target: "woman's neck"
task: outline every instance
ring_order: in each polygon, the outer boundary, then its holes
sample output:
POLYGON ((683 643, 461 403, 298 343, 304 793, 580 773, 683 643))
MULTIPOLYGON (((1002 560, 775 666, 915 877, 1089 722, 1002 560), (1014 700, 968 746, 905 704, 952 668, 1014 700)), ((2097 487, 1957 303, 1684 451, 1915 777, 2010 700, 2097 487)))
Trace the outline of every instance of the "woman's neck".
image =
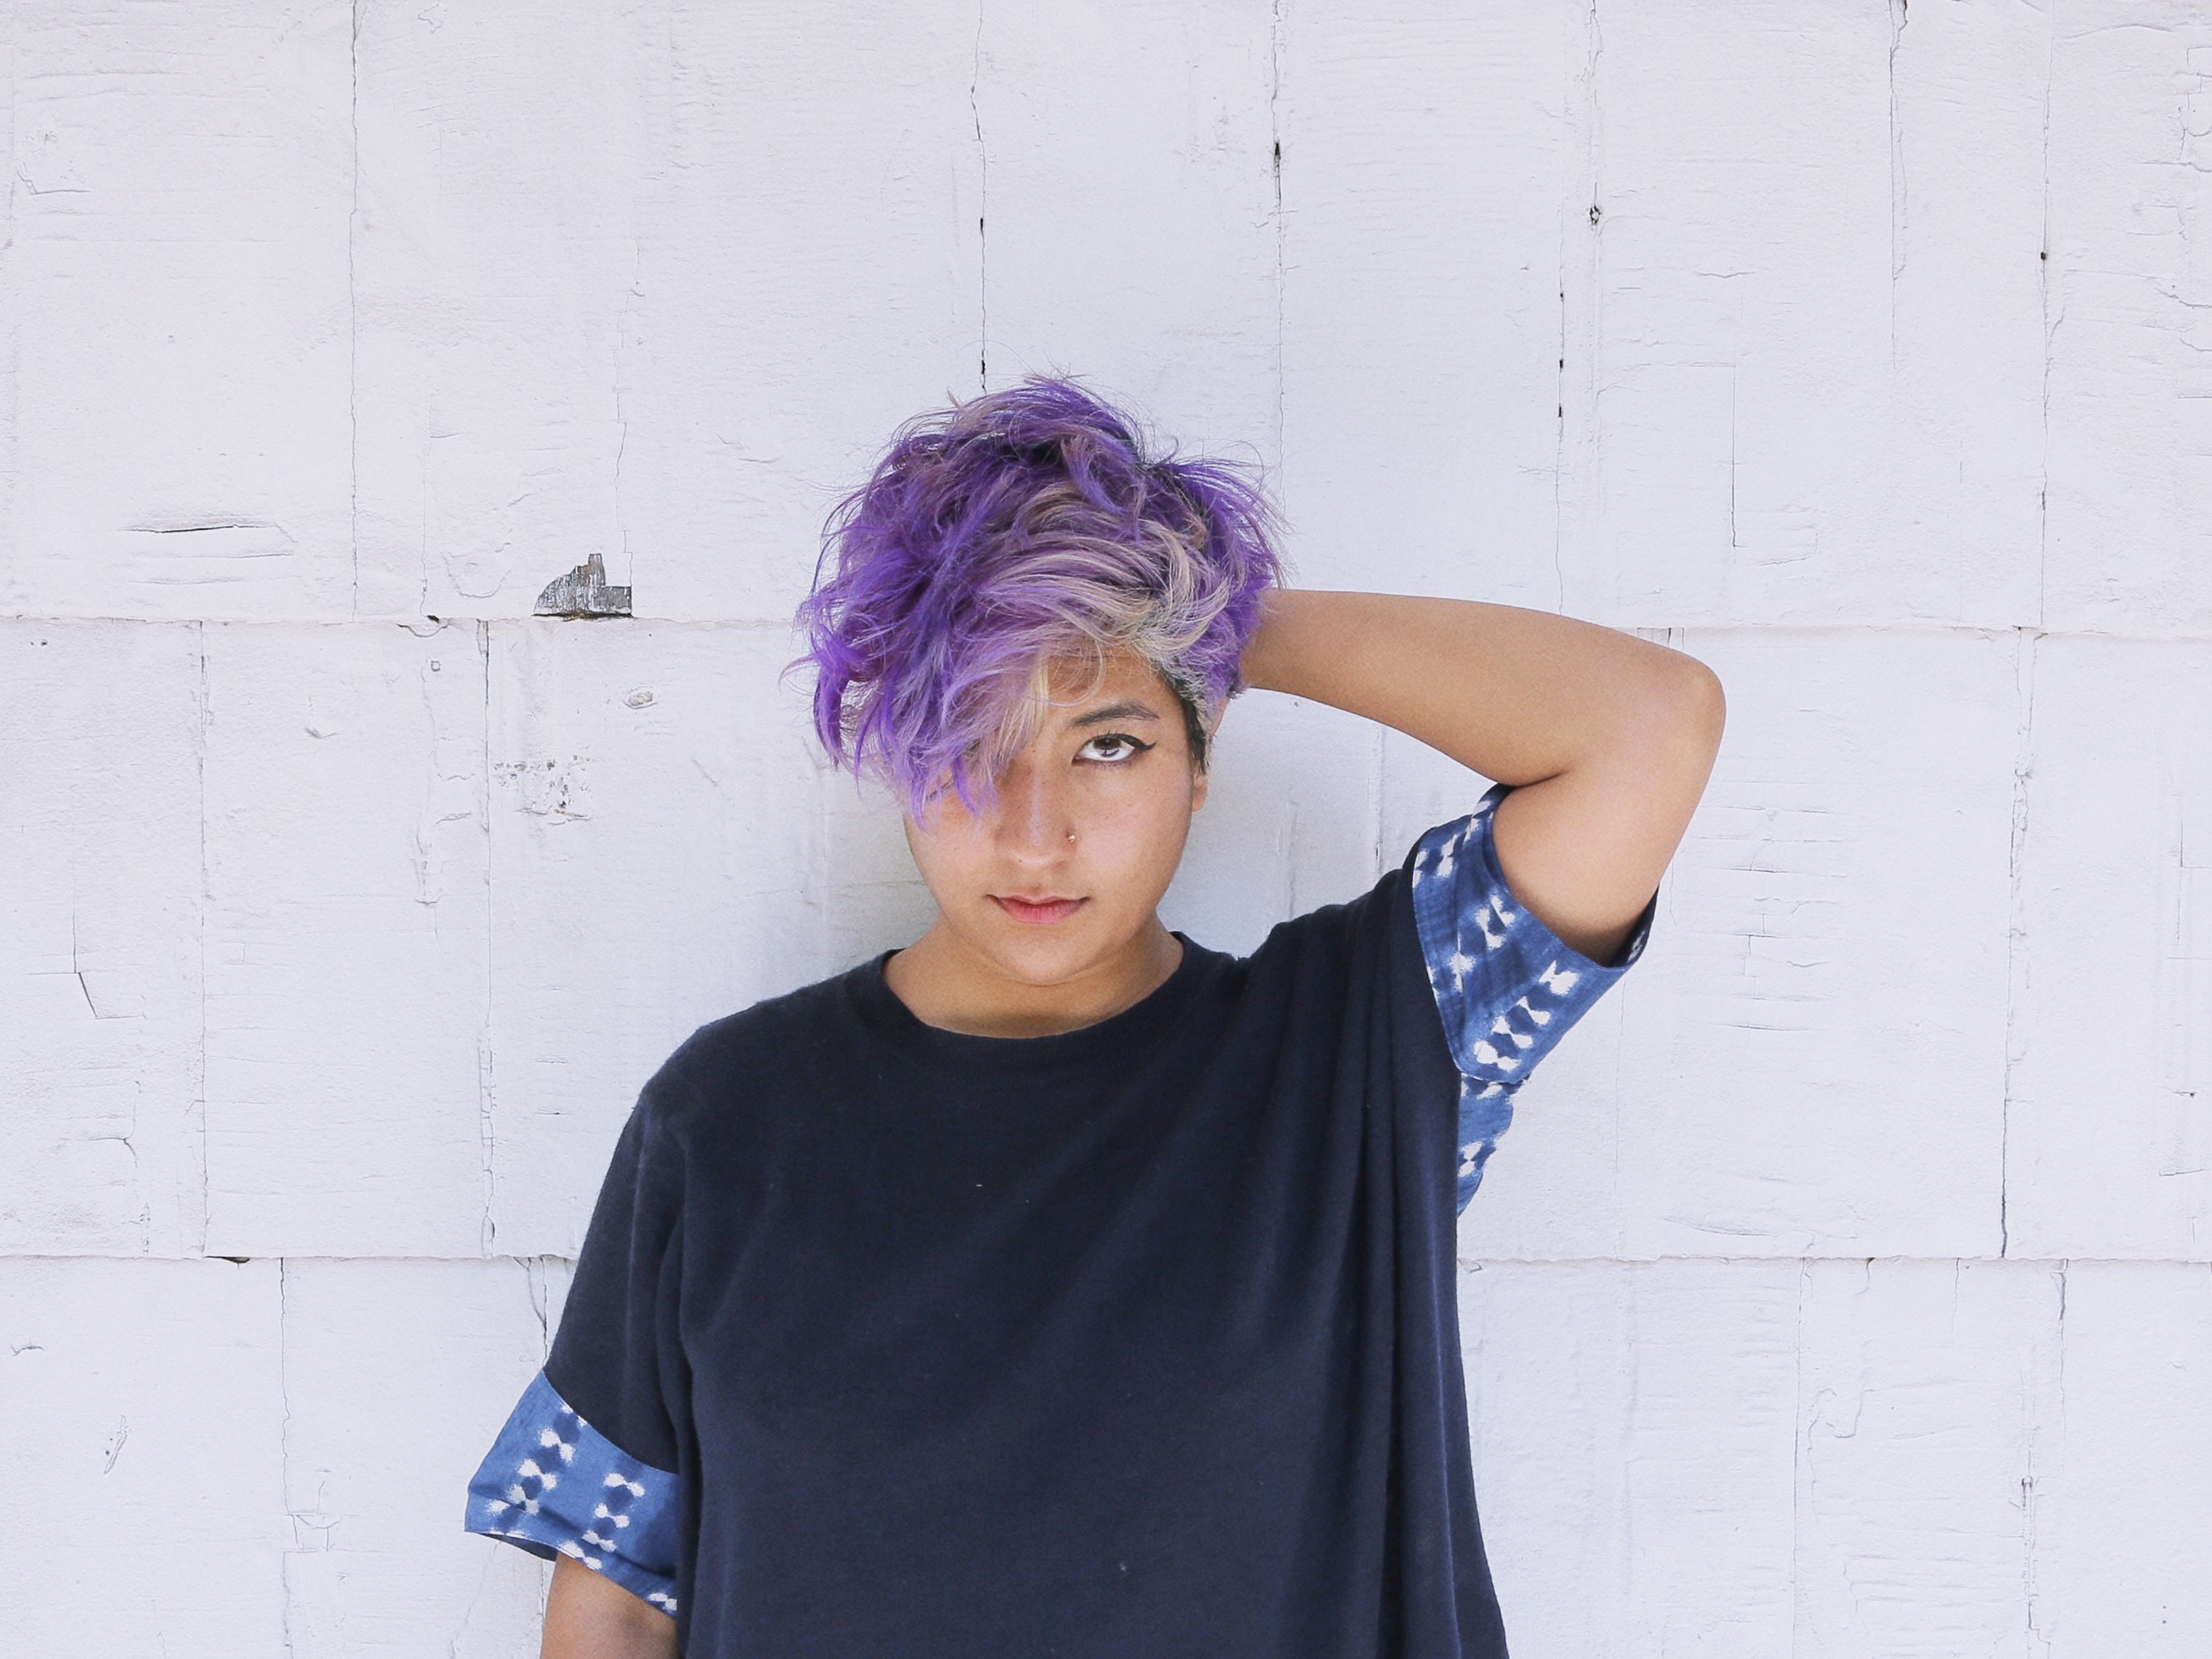
POLYGON ((1170 979, 1182 960, 1184 946, 1153 915, 1139 933, 1108 956, 1063 980, 1042 985, 1020 979, 954 933, 941 918, 915 944, 892 955, 884 969, 888 987, 915 1017, 927 1025, 964 1034, 999 1037, 1031 1037, 1061 1034, 1100 1023, 1143 1000, 1170 979))

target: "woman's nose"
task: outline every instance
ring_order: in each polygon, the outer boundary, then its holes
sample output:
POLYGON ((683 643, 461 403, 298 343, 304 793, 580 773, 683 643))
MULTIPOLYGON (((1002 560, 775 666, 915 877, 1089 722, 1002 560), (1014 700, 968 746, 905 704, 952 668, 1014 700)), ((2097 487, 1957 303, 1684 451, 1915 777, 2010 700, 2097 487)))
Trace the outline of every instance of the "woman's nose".
POLYGON ((1025 858, 1043 859, 1057 856, 1067 845, 1073 826, 1068 821, 1067 803, 1047 769, 1017 762, 1000 782, 999 836, 1003 847, 1025 858))

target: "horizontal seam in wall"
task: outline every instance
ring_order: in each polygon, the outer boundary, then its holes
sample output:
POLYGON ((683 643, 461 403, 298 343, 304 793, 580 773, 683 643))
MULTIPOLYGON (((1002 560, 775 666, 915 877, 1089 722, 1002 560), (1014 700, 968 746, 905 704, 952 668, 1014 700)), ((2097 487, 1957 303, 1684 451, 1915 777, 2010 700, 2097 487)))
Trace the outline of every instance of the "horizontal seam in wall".
MULTIPOLYGON (((529 616, 393 615, 343 618, 320 617, 167 617, 20 613, 0 617, 0 623, 57 627, 95 625, 190 628, 205 625, 244 629, 381 629, 394 626, 521 626, 635 630, 641 627, 710 630, 783 632, 793 625, 786 618, 630 616, 583 618, 529 616)), ((1692 638, 1715 638, 1785 635, 1804 636, 1869 635, 2000 639, 2027 631, 2039 639, 2155 644, 2212 644, 2212 631, 2183 631, 2156 635, 2093 629, 2039 629, 2029 624, 1977 624, 1902 621, 1685 623, 1620 622, 1606 624, 1624 631, 1668 632, 1692 638)))
MULTIPOLYGON (((1794 1255, 1722 1255, 1553 1258, 1497 1256, 1457 1258, 1461 1268, 1522 1267, 1653 1267, 1680 1263, 1754 1266, 1826 1262, 1987 1265, 2008 1267, 2173 1267, 2212 1269, 2212 1259, 2134 1256, 2040 1256, 1864 1255, 1835 1253, 1794 1255)), ((273 1255, 254 1257, 79 1254, 24 1252, 0 1254, 0 1263, 43 1261, 141 1263, 286 1261, 293 1264, 333 1263, 495 1266, 539 1263, 574 1266, 574 1258, 553 1255, 473 1256, 273 1255)))

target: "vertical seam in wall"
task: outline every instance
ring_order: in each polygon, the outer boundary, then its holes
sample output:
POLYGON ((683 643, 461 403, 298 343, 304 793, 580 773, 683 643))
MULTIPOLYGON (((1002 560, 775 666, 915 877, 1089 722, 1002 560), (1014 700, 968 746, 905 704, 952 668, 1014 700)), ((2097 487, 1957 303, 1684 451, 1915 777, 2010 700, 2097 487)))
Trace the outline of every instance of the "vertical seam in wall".
POLYGON ((1890 14, 1891 27, 1887 69, 1891 189, 1889 325, 1890 362, 1893 371, 1898 368, 1897 324, 1899 283, 1906 264, 1905 236, 1906 190, 1896 76, 1897 61, 1908 15, 1909 0, 1893 0, 1890 14))
POLYGON ((538 1255, 517 1259, 524 1272, 526 1292, 538 1328, 540 1339, 539 1355, 541 1368, 550 1356, 552 1331, 548 1300, 549 1292, 545 1279, 546 1263, 550 1258, 538 1255))
POLYGON ((631 240, 633 260, 630 279, 617 310, 611 367, 612 378, 611 396, 617 445, 612 463, 611 506, 617 534, 617 555, 625 584, 630 585, 633 596, 631 612, 635 615, 636 580, 624 507, 623 476, 629 422, 624 405, 624 361, 634 303, 641 297, 641 245, 633 228, 631 240))
POLYGON ((358 362, 359 341, 356 256, 361 196, 361 167, 358 58, 362 21, 361 0, 351 0, 349 41, 349 97, 350 169, 347 240, 349 474, 349 539, 351 579, 350 609, 355 617, 360 615, 360 570, 358 362))
POLYGON ((988 161, 981 116, 979 88, 981 72, 985 15, 981 0, 978 0, 969 99, 978 155, 978 245, 979 323, 978 394, 988 392, 988 161))
POLYGON ((194 1108, 199 1198, 198 1235, 190 1252, 193 1256, 205 1256, 210 1228, 208 1098, 208 1010, 207 938, 210 892, 207 826, 208 800, 205 775, 210 720, 210 681, 204 620, 191 623, 197 658, 195 729, 195 776, 198 805, 199 879, 197 897, 198 1040, 194 1108))
MULTIPOLYGON (((1558 329, 1555 380, 1555 434, 1553 502, 1553 560, 1558 609, 1565 611, 1563 575, 1564 493, 1566 463, 1566 430, 1564 418, 1569 333, 1567 293, 1569 210, 1565 199, 1560 202, 1558 244, 1558 329)), ((1571 76, 1569 87, 1564 88, 1563 108, 1571 122, 1575 101, 1571 76)))
POLYGON ((475 623, 482 683, 481 758, 477 782, 479 815, 483 836, 484 944, 483 1001, 478 1051, 479 1130, 483 1185, 483 1210, 480 1226, 479 1249, 487 1258, 494 1254, 496 1239, 495 1205, 496 1157, 496 1080, 494 1042, 494 957, 497 938, 493 913, 493 858, 490 725, 492 714, 491 668, 492 625, 487 618, 475 623))
POLYGON ((2056 15, 2046 10, 2046 33, 2040 167, 2043 185, 2039 256, 2039 299, 2043 338, 2042 368, 2040 385, 2040 479, 2039 493, 2039 538, 2034 625, 2040 630, 2047 624, 2048 500, 2050 483, 2050 438, 2051 386, 2055 320, 2051 313, 2051 123, 2055 66, 2056 15))
POLYGON ((1803 1369, 1806 1309, 1811 1282, 1811 1261, 1801 1259, 1798 1263, 1798 1301, 1793 1339, 1792 1480, 1791 1483, 1790 1576, 1791 1593, 1790 1656, 1796 1659, 1799 1622, 1797 1600, 1802 1586, 1799 1555, 1804 1474, 1804 1454, 1808 1448, 1810 1427, 1806 1419, 1803 1393, 1803 1369))
POLYGON ((278 1380, 280 1400, 279 1447, 280 1503, 286 1518, 287 1534, 280 1560, 279 1600, 282 1610, 283 1650, 288 1659, 295 1651, 294 1634, 295 1603, 290 1572, 283 1569, 300 1547, 299 1515, 293 1506, 291 1421, 289 1324, 289 1260, 280 1255, 276 1261, 278 1277, 277 1339, 278 1380))
POLYGON ((1727 515, 1729 532, 1729 546, 1732 553, 1741 548, 1738 528, 1738 459, 1740 365, 1731 364, 1729 370, 1730 377, 1730 407, 1729 434, 1727 515))
POLYGON ((1588 465, 1578 482, 1585 492, 1595 489, 1600 253, 1598 221, 1591 216, 1600 198, 1600 116, 1598 75, 1603 45, 1597 0, 1590 0, 1584 13, 1579 96, 1571 82, 1565 104, 1571 123, 1579 112, 1573 195, 1561 203, 1559 278, 1559 331, 1557 357, 1553 556, 1556 609, 1564 613, 1567 605, 1564 564, 1567 508, 1566 483, 1571 459, 1565 410, 1573 319, 1569 295, 1570 271, 1580 273, 1588 330, 1583 343, 1589 356, 1581 371, 1588 392, 1577 414, 1584 427, 1588 465))
POLYGON ((1270 90, 1268 106, 1271 142, 1274 244, 1275 374, 1274 457, 1279 471, 1284 463, 1285 434, 1286 311, 1285 296, 1286 231, 1285 220, 1284 152, 1280 112, 1286 0, 1273 0, 1269 46, 1270 90))
MULTIPOLYGON (((2052 1425, 2058 1441, 2057 1455, 2063 1460, 2067 1434, 2067 1378, 2069 1350, 2067 1324, 2072 1261, 2070 1258, 2060 1261, 2057 1270, 2057 1407, 2052 1425)), ((2030 1607, 2033 1612, 2034 1591, 2030 1586, 2030 1607)), ((2047 1655, 2050 1644, 2047 1639, 2042 1644, 2047 1655)))
POLYGON ((2034 629, 2014 629, 2016 723, 2011 821, 2008 856, 2007 989, 2003 1028, 2003 1053, 2000 1123, 1998 1218, 2001 1259, 2009 1256, 2010 1127, 2021 1035, 2025 1029, 2022 1004, 2030 969, 2025 945, 2023 860, 2029 811, 2029 784, 2033 776, 2034 693, 2040 634, 2034 629))
MULTIPOLYGON (((1565 487, 1567 463, 1565 406, 1570 328, 1568 294, 1570 205, 1564 197, 1559 203, 1557 277, 1558 291, 1558 328, 1555 384, 1555 428, 1553 504, 1553 559, 1556 607, 1564 612, 1563 546, 1565 530, 1565 487)), ((1579 99, 1571 73, 1563 91, 1562 111, 1571 125, 1579 99)), ((1571 126, 1568 141, 1574 142, 1571 126)))
MULTIPOLYGON (((1639 1361, 1646 1352, 1639 1322, 1638 1289, 1647 1289, 1661 1267, 1657 1261, 1619 1264, 1626 1297, 1619 1305, 1620 1351, 1623 1357, 1624 1383, 1616 1443, 1625 1448, 1636 1448, 1643 1378, 1639 1361)), ((1632 1452, 1616 1460, 1612 1474, 1610 1497, 1613 1514, 1618 1517, 1620 1545, 1612 1561, 1613 1602, 1616 1618, 1630 1608, 1636 1589, 1639 1553, 1633 1490, 1636 1460, 1632 1452)), ((1607 1644, 1609 1650, 1617 1652, 1622 1644, 1607 1644)))
MULTIPOLYGON (((10 5, 5 14, 5 64, 11 125, 21 97, 17 77, 22 8, 10 5)), ((20 165, 11 170, 7 180, 4 203, 0 203, 0 216, 4 216, 4 226, 0 226, 0 248, 12 252, 17 246, 16 220, 20 194, 28 182, 20 165)), ((20 326, 9 327, 8 376, 11 401, 19 402, 15 395, 20 373, 20 326)), ((10 441, 9 465, 12 477, 17 465, 14 437, 18 422, 11 418, 8 427, 10 441)))
MULTIPOLYGON (((2045 1417, 2041 1393, 2040 1355, 2030 1372, 2024 1468, 2021 1474, 2021 1551, 2023 1641, 2025 1652, 2048 1654, 2051 1642, 2039 1626, 2039 1588, 2037 1565, 2041 1548, 2039 1485, 2046 1462, 2045 1446, 2046 1432, 2057 1427, 2045 1417)), ((2052 1275, 2056 1293, 2051 1364, 2055 1376, 2055 1392, 2063 1408, 2064 1335, 2069 1263, 2060 1262, 2052 1275)))

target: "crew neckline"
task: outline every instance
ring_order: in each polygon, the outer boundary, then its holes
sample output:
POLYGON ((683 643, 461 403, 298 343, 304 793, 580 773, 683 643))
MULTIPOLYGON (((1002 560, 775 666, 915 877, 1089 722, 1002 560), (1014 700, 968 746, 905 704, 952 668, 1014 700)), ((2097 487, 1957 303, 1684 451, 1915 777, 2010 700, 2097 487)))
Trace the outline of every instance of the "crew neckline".
POLYGON ((1066 1031, 1032 1036, 1003 1036, 961 1032, 928 1024, 914 1012, 889 986, 884 969, 896 950, 886 951, 855 966, 845 978, 861 1023, 873 1033, 906 1052, 950 1064, 991 1069, 1036 1069, 1077 1064, 1099 1058, 1153 1037, 1170 1025, 1189 1002, 1192 990, 1208 963, 1219 956, 1174 931, 1182 954, 1168 978, 1136 1003, 1102 1020, 1066 1031))

